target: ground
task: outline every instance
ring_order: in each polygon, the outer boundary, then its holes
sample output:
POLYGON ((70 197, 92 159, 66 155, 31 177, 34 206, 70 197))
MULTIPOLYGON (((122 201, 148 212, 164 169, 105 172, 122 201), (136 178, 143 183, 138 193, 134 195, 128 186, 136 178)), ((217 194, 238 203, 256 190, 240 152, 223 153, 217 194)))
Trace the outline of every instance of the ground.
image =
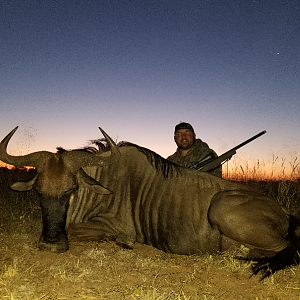
POLYGON ((147 300, 170 299, 194 299, 209 300, 222 299, 265 300, 286 299, 293 300, 300 299, 300 267, 294 267, 278 272, 266 280, 260 281, 259 276, 251 276, 249 264, 233 258, 243 252, 229 252, 222 255, 184 256, 165 253, 148 245, 136 244, 133 250, 124 249, 111 242, 96 243, 71 241, 67 252, 60 254, 41 251, 36 247, 42 228, 40 209, 34 192, 18 193, 3 188, 0 197, 1 210, 0 225, 0 299, 24 299, 28 300, 47 299, 143 299, 147 300))
POLYGON ((1 244, 0 299, 148 299, 254 299, 300 299, 300 290, 299 281, 300 275, 299 268, 290 269, 279 272, 267 280, 260 282, 258 277, 250 277, 251 273, 247 265, 236 260, 231 255, 219 256, 181 256, 164 253, 152 247, 138 244, 133 250, 122 249, 113 243, 71 243, 69 251, 62 254, 57 254, 41 251, 36 248, 36 242, 39 236, 39 229, 27 234, 1 235, 1 244))

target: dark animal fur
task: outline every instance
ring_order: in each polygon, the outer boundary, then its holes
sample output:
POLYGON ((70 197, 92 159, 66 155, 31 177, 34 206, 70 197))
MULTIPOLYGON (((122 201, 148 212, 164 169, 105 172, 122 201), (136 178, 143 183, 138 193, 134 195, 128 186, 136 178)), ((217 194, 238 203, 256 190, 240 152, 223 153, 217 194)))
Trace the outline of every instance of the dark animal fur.
MULTIPOLYGON (((290 243, 290 245, 272 257, 252 258, 253 259, 238 258, 240 259, 252 261, 252 271, 254 275, 261 274, 261 280, 268 277, 277 271, 285 268, 289 266, 298 265, 300 262, 300 237, 295 233, 300 232, 300 222, 296 217, 290 216, 290 224, 288 236, 286 238, 290 243)), ((147 159, 156 170, 162 173, 165 178, 169 177, 172 172, 180 173, 180 168, 178 165, 168 161, 149 149, 127 142, 120 142, 117 147, 122 147, 129 146, 134 147, 144 155, 145 155, 147 159)), ((107 151, 109 150, 109 146, 101 140, 92 141, 96 147, 90 146, 84 148, 72 150, 70 151, 82 151, 94 154, 107 151)), ((58 154, 68 150, 58 147, 58 154)))
POLYGON ((170 172, 173 172, 174 168, 177 174, 178 172, 179 174, 179 165, 176 164, 165 159, 156 153, 149 149, 127 142, 123 143, 119 146, 131 146, 137 148, 140 152, 146 156, 148 160, 155 169, 161 172, 166 179, 168 177, 170 172))

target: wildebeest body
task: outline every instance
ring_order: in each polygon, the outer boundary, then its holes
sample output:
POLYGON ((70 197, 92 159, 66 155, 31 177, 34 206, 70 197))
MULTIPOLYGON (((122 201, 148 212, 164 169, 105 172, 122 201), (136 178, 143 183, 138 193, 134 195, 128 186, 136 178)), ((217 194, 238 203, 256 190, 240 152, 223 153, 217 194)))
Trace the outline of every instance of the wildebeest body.
MULTIPOLYGON (((146 156, 133 146, 120 147, 121 156, 117 164, 102 168, 85 168, 85 172, 98 181, 109 190, 113 191, 112 195, 98 195, 87 189, 79 189, 77 197, 72 198, 69 210, 68 223, 78 223, 72 227, 72 231, 82 236, 89 236, 89 224, 81 224, 81 222, 98 221, 98 223, 91 223, 91 227, 96 235, 95 227, 107 232, 120 243, 132 247, 134 242, 145 243, 171 253, 186 254, 213 253, 226 250, 232 243, 222 244, 223 235, 213 217, 218 213, 217 220, 229 215, 228 212, 211 207, 211 202, 225 191, 230 190, 239 190, 240 196, 232 209, 246 207, 237 213, 234 220, 232 239, 241 243, 247 244, 247 237, 234 235, 240 227, 242 231, 248 226, 245 220, 245 213, 249 212, 248 218, 251 219, 249 231, 257 237, 256 227, 257 223, 252 220, 264 219, 264 215, 260 215, 262 209, 254 210, 247 210, 246 205, 255 193, 247 190, 245 186, 229 182, 199 171, 187 170, 170 165, 170 169, 167 178, 162 171, 157 171, 149 161, 146 156), (209 218, 208 211, 213 218, 209 218)), ((268 200, 277 210, 272 209, 269 217, 284 223, 281 238, 287 235, 288 219, 280 207, 269 198, 258 195, 264 199, 264 207, 268 200)), ((223 231, 229 231, 228 222, 223 222, 227 228, 223 231)), ((224 199, 226 209, 226 202, 231 200, 224 199)))
POLYGON ((183 168, 169 162, 150 150, 131 144, 119 147, 102 131, 111 146, 111 150, 95 154, 78 151, 38 152, 19 157, 10 156, 6 151, 7 144, 16 129, 0 142, 0 159, 7 163, 22 166, 31 165, 37 167, 37 176, 28 183, 17 182, 11 186, 17 190, 28 190, 34 187, 40 193, 43 223, 43 231, 38 245, 40 249, 62 252, 68 249, 67 229, 70 236, 100 240, 115 240, 120 246, 132 248, 135 242, 144 243, 172 253, 183 254, 215 253, 242 244, 252 249, 251 256, 259 258, 253 268, 254 275, 261 271, 264 277, 280 269, 299 262, 300 241, 296 233, 296 227, 291 226, 291 220, 297 220, 288 216, 275 201, 252 190, 243 185, 230 182, 203 172, 183 168))

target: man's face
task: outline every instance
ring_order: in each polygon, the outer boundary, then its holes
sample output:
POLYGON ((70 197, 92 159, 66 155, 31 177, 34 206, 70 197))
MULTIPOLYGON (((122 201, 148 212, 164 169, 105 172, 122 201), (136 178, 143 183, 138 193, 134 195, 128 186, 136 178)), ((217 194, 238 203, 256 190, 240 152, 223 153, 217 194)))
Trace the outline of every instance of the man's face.
POLYGON ((180 129, 178 130, 177 130, 174 136, 175 143, 176 143, 179 149, 183 150, 187 150, 191 148, 194 145, 196 136, 195 133, 188 129, 180 129))

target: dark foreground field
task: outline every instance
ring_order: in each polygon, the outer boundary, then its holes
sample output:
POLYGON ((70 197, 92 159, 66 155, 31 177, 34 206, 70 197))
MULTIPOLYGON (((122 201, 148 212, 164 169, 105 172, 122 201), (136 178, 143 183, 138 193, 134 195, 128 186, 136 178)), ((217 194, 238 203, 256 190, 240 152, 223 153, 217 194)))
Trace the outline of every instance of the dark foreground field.
MULTIPOLYGON (((42 230, 40 210, 36 196, 34 192, 28 192, 18 193, 10 190, 7 186, 16 180, 23 180, 31 178, 33 174, 23 170, 14 170, 10 171, 2 168, 0 175, 0 202, 1 206, 0 221, 0 299, 26 299, 30 300, 43 299, 177 299, 244 299, 260 300, 287 299, 300 299, 300 267, 294 267, 278 272, 270 278, 261 282, 258 277, 250 277, 249 265, 233 258, 238 253, 228 253, 218 256, 181 256, 168 254, 148 246, 137 244, 133 250, 125 250, 112 243, 98 243, 92 242, 80 243, 74 241, 70 243, 70 250, 62 254, 57 254, 41 251, 36 248, 36 243, 42 230)), ((297 214, 300 188, 300 182, 271 183, 267 182, 251 182, 265 192, 271 194, 297 214), (280 188, 286 188, 285 198, 280 188)))

